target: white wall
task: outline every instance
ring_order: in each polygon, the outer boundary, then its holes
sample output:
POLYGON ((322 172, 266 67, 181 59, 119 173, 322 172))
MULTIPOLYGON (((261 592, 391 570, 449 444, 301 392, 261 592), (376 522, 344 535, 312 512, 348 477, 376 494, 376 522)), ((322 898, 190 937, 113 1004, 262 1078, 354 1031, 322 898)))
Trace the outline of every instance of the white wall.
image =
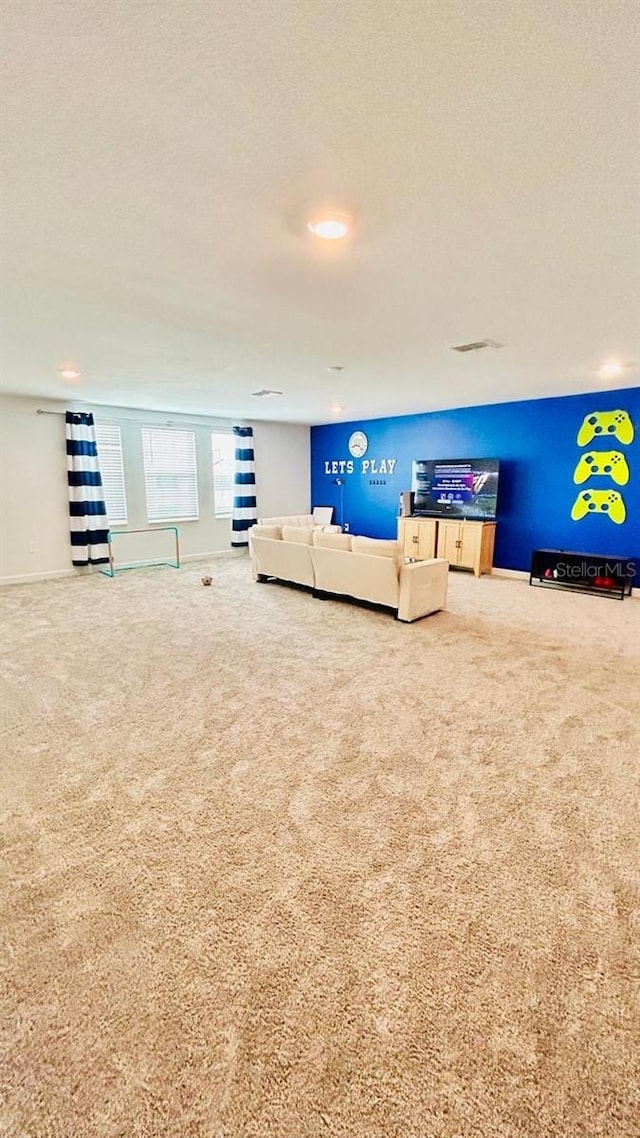
MULTIPOLYGON (((69 538, 64 416, 68 404, 9 396, 0 397, 0 584, 72 572, 69 538), (38 407, 63 414, 37 414, 38 407)), ((210 431, 230 423, 226 420, 82 405, 78 410, 93 410, 96 419, 120 425, 127 492, 128 528, 147 528, 140 425, 172 424, 193 429, 196 435, 200 520, 178 523, 183 556, 205 555, 230 549, 230 521, 214 517, 210 431)), ((254 421, 258 512, 261 516, 310 511, 310 447, 308 426, 254 421)), ((123 561, 153 558, 171 550, 170 534, 150 534, 121 538, 115 554, 123 561)))

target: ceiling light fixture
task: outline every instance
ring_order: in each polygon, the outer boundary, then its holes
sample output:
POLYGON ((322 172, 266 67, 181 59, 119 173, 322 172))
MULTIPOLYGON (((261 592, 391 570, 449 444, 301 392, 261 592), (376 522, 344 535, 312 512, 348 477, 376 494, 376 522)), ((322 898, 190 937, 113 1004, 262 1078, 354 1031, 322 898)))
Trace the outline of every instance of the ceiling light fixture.
POLYGON ((623 364, 617 360, 609 360, 602 365, 599 372, 600 376, 605 379, 614 379, 620 376, 623 370, 623 364))
POLYGON ((316 236, 326 240, 338 240, 344 238, 349 231, 351 220, 348 215, 340 213, 328 213, 309 220, 307 221, 307 229, 316 236))
POLYGON ((344 411, 344 407, 340 405, 332 405, 331 410, 334 414, 338 414, 343 412, 344 411))
POLYGON ((340 372, 344 369, 344 365, 327 365, 327 371, 334 372, 340 372))
POLYGON ((485 338, 481 340, 453 346, 451 350, 461 353, 465 353, 478 351, 488 347, 494 349, 498 349, 504 346, 502 343, 489 338, 485 338))
POLYGON ((268 398, 280 396, 284 393, 281 391, 270 389, 262 389, 252 393, 253 396, 261 398, 268 398))
POLYGON ((80 378, 81 374, 78 370, 71 368, 65 368, 60 368, 59 375, 62 380, 69 382, 74 382, 80 378))

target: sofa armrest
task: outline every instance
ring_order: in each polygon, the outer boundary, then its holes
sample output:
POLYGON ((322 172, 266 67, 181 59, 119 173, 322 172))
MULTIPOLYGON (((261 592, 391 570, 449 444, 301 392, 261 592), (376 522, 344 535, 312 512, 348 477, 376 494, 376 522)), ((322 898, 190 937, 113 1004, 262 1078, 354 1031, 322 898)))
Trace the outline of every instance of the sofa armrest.
POLYGON ((436 558, 402 565, 400 571, 398 617, 401 621, 410 622, 440 610, 446 606, 449 564, 446 560, 436 558))

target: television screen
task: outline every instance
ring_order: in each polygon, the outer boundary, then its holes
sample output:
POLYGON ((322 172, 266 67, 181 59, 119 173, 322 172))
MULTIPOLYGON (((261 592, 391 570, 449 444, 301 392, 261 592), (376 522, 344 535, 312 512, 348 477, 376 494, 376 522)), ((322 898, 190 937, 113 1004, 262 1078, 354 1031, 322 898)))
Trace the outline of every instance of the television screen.
POLYGON ((414 514, 421 516, 449 516, 459 518, 487 520, 496 518, 499 471, 499 460, 495 459, 459 460, 419 460, 413 462, 412 489, 415 493, 414 514))

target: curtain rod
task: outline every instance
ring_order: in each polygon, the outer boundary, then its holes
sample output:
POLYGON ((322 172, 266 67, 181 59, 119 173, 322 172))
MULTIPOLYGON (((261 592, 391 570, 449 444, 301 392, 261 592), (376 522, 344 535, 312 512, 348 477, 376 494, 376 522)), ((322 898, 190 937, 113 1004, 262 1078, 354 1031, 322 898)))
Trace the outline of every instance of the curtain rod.
MULTIPOLYGON (((218 422, 214 416, 207 423, 187 420, 179 422, 170 419, 164 420, 159 424, 154 425, 175 426, 179 428, 182 426, 208 426, 209 424, 218 422)), ((107 422, 120 424, 129 422, 136 423, 141 422, 140 418, 126 417, 113 418, 99 414, 98 413, 97 418, 100 422, 107 422)), ((65 416, 67 411, 56 411, 37 408, 35 414, 41 415, 65 416)), ((85 414, 88 413, 70 409, 72 414, 85 414)), ((232 420, 223 419, 221 422, 226 425, 227 423, 232 424, 232 420)), ((158 414, 158 412, 150 412, 147 414, 158 414)), ((94 411, 94 419, 97 417, 94 411)))

